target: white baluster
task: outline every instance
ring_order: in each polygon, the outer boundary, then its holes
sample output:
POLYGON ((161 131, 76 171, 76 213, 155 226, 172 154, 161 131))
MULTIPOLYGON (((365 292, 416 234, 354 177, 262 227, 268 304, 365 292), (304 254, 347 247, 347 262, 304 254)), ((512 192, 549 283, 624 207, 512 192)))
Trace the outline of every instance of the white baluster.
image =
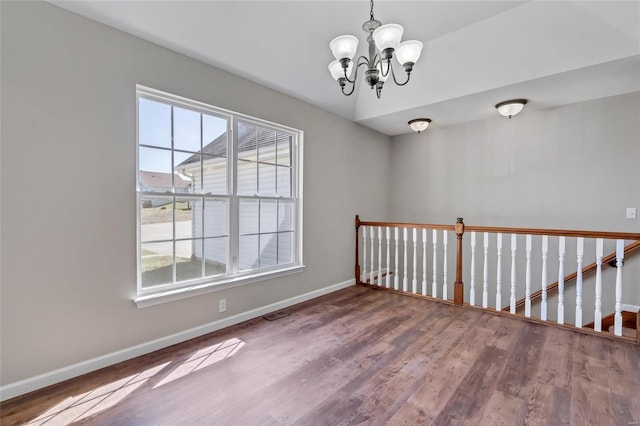
POLYGON ((564 270, 565 248, 565 237, 561 236, 559 239, 559 258, 558 281, 558 298, 557 319, 558 324, 564 324, 564 270))
POLYGON ((483 278, 483 298, 482 305, 484 309, 488 308, 488 259, 489 235, 486 231, 484 234, 484 242, 483 246, 484 250, 483 278))
POLYGON ((501 288, 502 278, 501 261, 502 239, 502 234, 498 232, 497 237, 497 268, 496 291, 496 305, 495 310, 500 311, 501 309, 501 288))
POLYGON ((390 289, 391 285, 391 276, 390 249, 390 228, 386 226, 386 257, 387 273, 385 283, 385 287, 390 289))
POLYGON ((471 231, 471 255, 470 278, 470 305, 475 307, 475 260, 476 238, 476 233, 471 231))
POLYGON ((432 233, 433 255, 433 270, 432 293, 432 297, 437 298, 437 239, 438 241, 437 234, 437 230, 433 229, 432 233))
POLYGON ((368 231, 366 226, 363 226, 363 257, 362 278, 362 282, 365 283, 367 282, 367 248, 368 242, 367 235, 368 231))
POLYGON ((577 266, 576 289, 576 300, 575 323, 576 328, 582 328, 582 324, 583 302, 582 298, 583 292, 583 278, 582 271, 583 267, 584 243, 584 238, 580 237, 577 240, 577 266))
POLYGON ((515 263, 516 255, 516 245, 517 239, 515 234, 511 234, 511 276, 510 299, 510 313, 515 314, 516 312, 516 261, 515 263))
POLYGON ((382 227, 378 227, 378 274, 377 285, 381 286, 382 284, 382 272, 383 274, 382 259, 382 227))
POLYGON ((422 295, 427 295, 427 230, 423 228, 422 232, 423 254, 423 267, 422 288, 422 295))
POLYGON ((603 239, 599 238, 596 241, 596 266, 597 264, 596 273, 595 296, 594 328, 594 330, 599 332, 601 331, 602 321, 602 269, 603 247, 603 239))
POLYGON ((375 278, 375 262, 374 264, 375 256, 375 247, 374 243, 375 239, 375 227, 371 227, 370 234, 370 257, 371 255, 370 264, 370 284, 374 286, 375 278))
POLYGON ((413 240, 413 271, 412 290, 413 294, 418 292, 417 287, 417 246, 418 243, 417 238, 417 229, 413 227, 413 234, 412 232, 413 240))
POLYGON ((545 321, 547 320, 547 266, 548 244, 548 236, 544 235, 542 237, 542 262, 541 285, 542 296, 541 305, 541 319, 545 321))
POLYGON ((448 289, 447 258, 448 236, 447 230, 443 230, 443 248, 444 252, 443 257, 443 292, 442 299, 448 299, 448 289))
POLYGON ((408 290, 408 259, 407 246, 408 234, 408 230, 407 228, 403 228, 403 236, 404 258, 404 265, 403 286, 402 291, 407 292, 408 290))
POLYGON ((396 227, 394 232, 395 242, 395 259, 394 280, 394 288, 395 290, 399 290, 399 228, 396 227))
POLYGON ((527 234, 526 239, 526 263, 525 286, 525 316, 530 318, 531 314, 531 264, 532 242, 532 236, 527 234))
POLYGON ((622 274, 624 254, 624 240, 616 240, 616 269, 617 267, 616 276, 615 299, 614 331, 614 334, 618 336, 622 336, 622 315, 621 311, 622 305, 622 274))

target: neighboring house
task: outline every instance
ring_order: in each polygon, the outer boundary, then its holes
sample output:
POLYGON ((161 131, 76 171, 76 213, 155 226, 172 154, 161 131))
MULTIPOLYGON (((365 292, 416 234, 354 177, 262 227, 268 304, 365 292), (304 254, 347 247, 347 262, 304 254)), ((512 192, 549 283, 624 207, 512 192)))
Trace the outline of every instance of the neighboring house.
MULTIPOLYGON (((175 185, 175 192, 184 193, 191 193, 193 189, 192 180, 177 172, 173 174, 174 180, 172 184, 172 175, 171 173, 166 173, 146 171, 139 171, 139 180, 140 190, 143 192, 171 192, 172 185, 175 185)), ((153 200, 150 205, 146 205, 143 207, 157 207, 157 206, 170 203, 170 199, 166 203, 159 200, 153 200)))

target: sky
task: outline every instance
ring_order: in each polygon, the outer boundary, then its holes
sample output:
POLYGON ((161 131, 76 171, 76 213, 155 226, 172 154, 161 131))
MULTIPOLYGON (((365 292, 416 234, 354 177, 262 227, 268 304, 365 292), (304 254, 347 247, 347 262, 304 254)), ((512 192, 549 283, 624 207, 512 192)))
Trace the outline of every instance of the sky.
MULTIPOLYGON (((171 106, 166 104, 143 98, 139 98, 139 144, 165 148, 171 148, 171 106)), ((173 106, 174 120, 174 149, 178 149, 193 152, 201 151, 200 138, 200 117, 201 113, 173 106)), ((171 173, 173 168, 171 162, 171 152, 167 150, 141 147, 139 153, 139 170, 171 173)), ((203 114, 202 127, 203 142, 205 146, 227 130, 227 120, 211 115, 203 114)), ((176 152, 175 165, 192 155, 189 153, 182 153, 176 152)))

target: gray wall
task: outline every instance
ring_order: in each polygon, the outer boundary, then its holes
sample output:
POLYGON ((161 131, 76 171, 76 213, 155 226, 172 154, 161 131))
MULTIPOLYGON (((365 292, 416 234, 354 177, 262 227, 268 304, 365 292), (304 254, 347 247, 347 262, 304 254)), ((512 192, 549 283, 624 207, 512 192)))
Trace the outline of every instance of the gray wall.
MULTIPOLYGON (((498 116, 493 119, 395 137, 392 141, 391 182, 392 221, 453 224, 460 215, 468 225, 525 227, 640 232, 640 219, 625 219, 626 207, 640 207, 640 92, 624 95, 540 110, 526 109, 511 120, 498 116)), ((640 305, 640 252, 625 260, 623 303, 640 305)), ((510 269, 510 236, 504 234, 502 256, 502 306, 509 305, 510 269)), ((615 273, 610 267, 604 272, 603 313, 613 313, 615 273)), ((540 288, 540 237, 533 237, 532 287, 534 291, 540 288)), ((518 237, 517 298, 524 297, 524 237, 518 237)), ((549 284, 557 279, 558 272, 558 238, 549 238, 549 284)), ((490 236, 489 295, 490 306, 495 306, 495 236, 490 236)), ((589 277, 584 286, 585 322, 593 320, 594 292, 593 277, 589 277)), ((476 299, 481 301, 482 271, 482 236, 478 235, 476 263, 476 299)), ((575 239, 567 239, 565 274, 576 271, 575 239)), ((567 321, 574 321, 575 291, 572 284, 567 286, 566 303, 567 321)), ((463 277, 466 302, 470 283, 468 238, 467 234, 464 249, 465 268, 463 277)), ((452 233, 449 237, 449 277, 454 275, 455 245, 452 233)), ((585 247, 585 265, 596 260, 592 242, 587 241, 585 247)), ((556 319, 555 297, 549 301, 549 319, 556 319)), ((614 251, 614 244, 606 243, 605 255, 614 251)), ((449 285, 449 297, 453 298, 453 288, 449 285)))
POLYGON ((524 107, 524 111, 510 120, 498 115, 493 119, 444 128, 433 128, 421 134, 409 134, 392 138, 392 200, 392 219, 433 223, 454 223, 456 217, 462 216, 469 225, 539 227, 640 232, 640 220, 625 220, 626 207, 640 207, 640 92, 541 110, 524 107))
POLYGON ((1 356, 2 385, 54 370, 334 284, 353 278, 353 216, 357 214, 387 218, 389 206, 382 194, 389 193, 390 138, 302 102, 43 2, 1 2, 2 106, 2 131, 1 181, 2 185, 1 356), (136 83, 304 130, 304 251, 306 270, 300 274, 141 309, 132 302, 136 286, 135 152, 136 146, 135 89, 136 83), (217 299, 225 296, 229 310, 224 314, 217 313, 217 299))

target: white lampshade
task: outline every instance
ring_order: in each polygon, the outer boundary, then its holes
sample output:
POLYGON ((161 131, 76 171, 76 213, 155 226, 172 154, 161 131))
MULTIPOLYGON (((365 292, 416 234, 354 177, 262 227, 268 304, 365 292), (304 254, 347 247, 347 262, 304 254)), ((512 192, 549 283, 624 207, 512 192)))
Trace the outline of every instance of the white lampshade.
MULTIPOLYGON (((330 72, 332 77, 336 80, 345 76, 341 63, 336 59, 329 64, 328 68, 330 72)), ((350 62, 347 68, 347 77, 351 76, 353 68, 353 62, 350 62)))
POLYGON ((401 65, 409 62, 416 63, 420 56, 423 47, 423 43, 417 40, 409 40, 403 42, 398 45, 395 51, 396 58, 401 65))
POLYGON ((355 36, 349 35, 344 35, 334 38, 330 43, 330 48, 334 56, 337 60, 344 58, 352 59, 356 52, 358 44, 358 40, 355 36))
POLYGON ((385 61, 383 66, 383 62, 379 62, 381 63, 378 63, 377 68, 379 72, 379 81, 383 82, 383 83, 387 80, 391 73, 389 69, 389 67, 385 61), (383 70, 388 71, 387 75, 383 75, 383 70))
POLYGON ((420 118, 418 119, 414 119, 409 121, 408 123, 410 127, 413 131, 415 131, 418 133, 427 129, 431 121, 430 119, 426 118, 420 118))
POLYGON ((499 103, 495 106, 500 114, 506 117, 510 118, 515 115, 522 111, 523 107, 528 101, 524 99, 516 99, 514 100, 507 101, 499 103))
POLYGON ((372 36, 375 42, 377 48, 382 51, 388 48, 392 48, 395 49, 399 44, 403 34, 404 30, 402 26, 398 24, 386 24, 379 27, 373 32, 372 36))

